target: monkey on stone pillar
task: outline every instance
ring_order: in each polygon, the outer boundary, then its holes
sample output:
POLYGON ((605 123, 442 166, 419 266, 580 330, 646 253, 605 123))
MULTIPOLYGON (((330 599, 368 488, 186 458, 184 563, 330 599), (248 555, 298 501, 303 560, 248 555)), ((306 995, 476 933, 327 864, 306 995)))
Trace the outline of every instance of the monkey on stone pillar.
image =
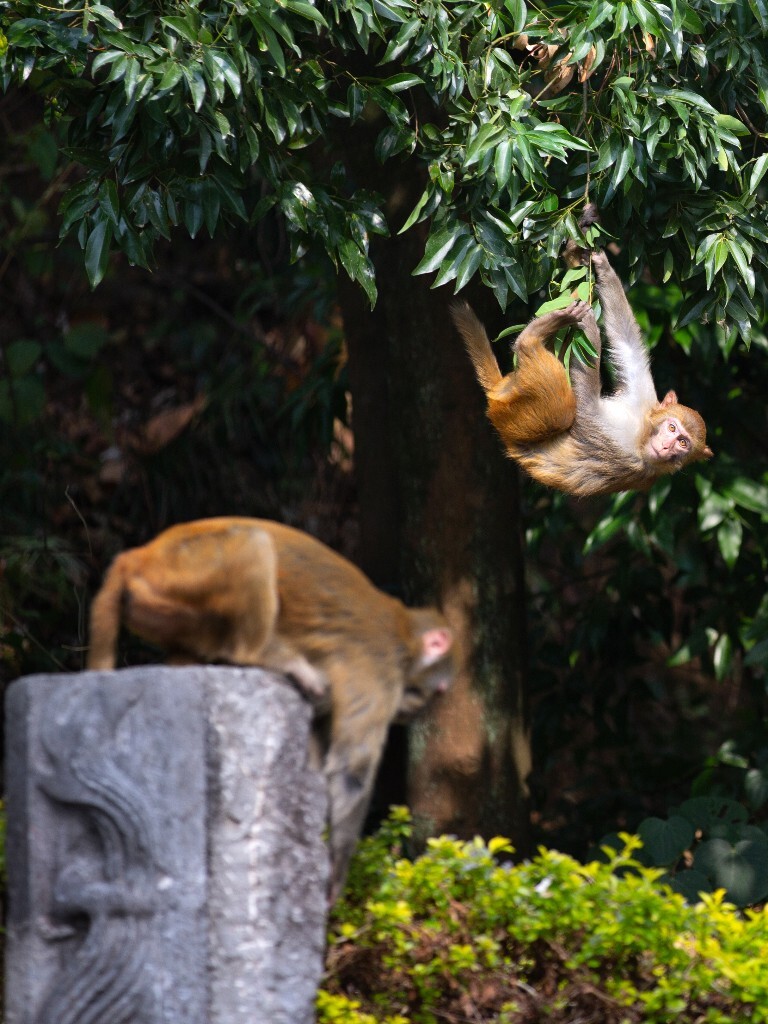
POLYGON ((173 664, 217 662, 258 666, 291 675, 328 720, 323 762, 330 800, 331 900, 339 896, 364 819, 390 723, 408 720, 450 686, 457 669, 456 645, 445 617, 434 608, 407 609, 400 601, 381 592, 351 563, 306 533, 269 521, 227 516, 173 526, 145 545, 122 553, 114 560, 91 607, 89 670, 114 669, 120 624, 167 652, 173 664))

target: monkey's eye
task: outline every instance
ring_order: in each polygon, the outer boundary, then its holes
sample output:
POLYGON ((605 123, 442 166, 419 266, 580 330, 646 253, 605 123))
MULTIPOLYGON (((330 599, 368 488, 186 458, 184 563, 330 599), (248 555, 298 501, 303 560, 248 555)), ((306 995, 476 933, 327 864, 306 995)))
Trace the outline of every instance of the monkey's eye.
POLYGON ((673 432, 676 430, 676 426, 674 422, 670 421, 668 424, 668 431, 673 432))
POLYGON ((678 442, 683 449, 687 449, 690 444, 689 440, 682 436, 678 438, 678 442))

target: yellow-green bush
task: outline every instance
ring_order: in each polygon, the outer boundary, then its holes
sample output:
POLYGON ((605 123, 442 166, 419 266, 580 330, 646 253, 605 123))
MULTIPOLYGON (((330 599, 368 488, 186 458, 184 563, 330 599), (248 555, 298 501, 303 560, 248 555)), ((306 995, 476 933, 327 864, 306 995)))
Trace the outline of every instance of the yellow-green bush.
POLYGON ((659 881, 662 871, 641 866, 634 857, 640 840, 626 834, 622 852, 608 850, 608 861, 582 864, 563 854, 542 849, 534 859, 517 864, 498 860, 512 852, 507 840, 461 842, 445 837, 431 840, 425 853, 413 862, 399 856, 411 830, 407 812, 397 808, 381 833, 361 843, 345 898, 336 906, 331 926, 326 985, 318 1000, 319 1024, 438 1024, 454 1020, 516 1024, 541 1020, 561 1024, 578 1020, 609 1024, 668 1024, 673 1020, 722 1024, 759 1024, 768 1020, 768 910, 739 911, 716 892, 692 907, 659 881))

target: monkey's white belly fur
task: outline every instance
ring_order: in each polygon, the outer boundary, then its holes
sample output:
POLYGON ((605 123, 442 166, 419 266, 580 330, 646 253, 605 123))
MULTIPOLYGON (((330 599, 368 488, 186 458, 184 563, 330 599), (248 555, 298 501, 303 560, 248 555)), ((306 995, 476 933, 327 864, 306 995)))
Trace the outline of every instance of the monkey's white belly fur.
POLYGON ((628 404, 624 397, 601 397, 600 402, 601 417, 608 430, 613 441, 624 450, 631 454, 637 453, 644 424, 644 410, 639 410, 628 404))

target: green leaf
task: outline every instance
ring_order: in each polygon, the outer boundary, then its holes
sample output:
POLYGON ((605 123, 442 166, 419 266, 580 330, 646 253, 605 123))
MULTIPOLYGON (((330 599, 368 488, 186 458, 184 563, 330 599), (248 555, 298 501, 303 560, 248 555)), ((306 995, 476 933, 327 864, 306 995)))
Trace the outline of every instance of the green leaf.
POLYGON ((443 262, 431 287, 435 288, 440 287, 456 278, 468 254, 476 244, 472 235, 468 233, 459 238, 452 248, 448 256, 443 262))
POLYGON ((733 515, 723 522, 717 532, 718 545, 722 556, 729 568, 733 567, 738 558, 742 541, 743 529, 741 521, 733 515))
POLYGON ((500 142, 496 147, 494 155, 494 171, 496 178, 497 185, 501 190, 507 183, 510 176, 512 165, 512 142, 508 138, 500 142))
POLYGON ((749 6, 758 22, 763 33, 768 33, 768 7, 765 0, 749 0, 749 6))
POLYGON ((102 67, 112 63, 118 60, 125 60, 125 55, 121 50, 115 49, 110 49, 97 54, 94 59, 91 68, 92 75, 102 67))
POLYGON ((749 264, 744 248, 736 240, 728 238, 726 242, 728 250, 737 266, 747 289, 749 295, 753 296, 755 292, 755 272, 749 264))
POLYGON ((107 269, 112 237, 112 227, 106 219, 99 219, 90 233, 85 248, 85 265, 91 286, 94 289, 102 280, 107 269))
POLYGON ((120 209, 117 185, 113 179, 105 179, 99 188, 98 197, 99 206, 113 226, 117 227, 120 216, 120 209))
POLYGON ((526 279, 521 266, 519 262, 513 260, 510 264, 506 265, 503 269, 505 277, 514 294, 518 296, 521 301, 526 302, 528 298, 528 292, 526 279))
POLYGON ((768 486, 747 478, 737 478, 728 487, 727 494, 736 504, 742 507, 768 517, 768 486))
POLYGON ((119 30, 123 28, 123 24, 117 17, 112 9, 102 4, 89 4, 89 9, 91 14, 96 16, 119 30))
POLYGON ((505 0, 504 6, 509 12, 511 16, 511 22, 510 31, 515 34, 521 33, 525 27, 527 18, 527 8, 523 0, 505 0))
POLYGON ((584 26, 587 31, 591 32, 614 14, 614 5, 606 0, 595 0, 590 9, 586 17, 584 26))
POLYGON ((317 10, 315 6, 305 0, 284 0, 284 4, 285 8, 302 17, 309 20, 326 29, 329 27, 325 18, 321 12, 317 10))
POLYGON ((727 114, 717 113, 714 119, 717 126, 737 136, 744 136, 749 134, 749 130, 745 124, 739 119, 727 114))
POLYGON ((750 193, 755 194, 758 186, 762 180, 768 168, 768 152, 757 158, 754 163, 750 174, 749 189, 750 193))
POLYGON ((381 86, 393 93, 400 92, 406 89, 422 85, 424 84, 423 80, 416 74, 404 72, 391 77, 381 82, 381 86))
POLYGON ((715 107, 700 95, 689 90, 677 89, 661 87, 656 87, 653 92, 655 96, 666 98, 673 104, 684 104, 698 108, 710 114, 714 117, 718 112, 715 107))
POLYGON ((744 780, 744 790, 751 807, 756 810, 763 806, 768 800, 768 769, 764 768, 758 769, 751 769, 746 772, 744 780))
POLYGON ((399 229, 398 234, 402 234, 406 231, 419 219, 419 215, 430 198, 432 189, 428 186, 422 194, 411 213, 406 220, 402 227, 399 229))
POLYGON ((242 86, 240 76, 236 68, 229 57, 225 54, 219 51, 206 50, 206 55, 216 68, 227 83, 232 93, 236 97, 240 97, 242 90, 242 86))
POLYGON ((27 374, 35 365, 41 356, 43 351, 42 347, 38 342, 31 340, 17 340, 9 344, 4 352, 6 368, 11 377, 18 378, 27 374))
POLYGON ((183 70, 179 63, 170 61, 165 65, 165 70, 156 88, 156 93, 161 93, 169 91, 175 87, 183 76, 183 70))
POLYGON ((211 238, 214 237, 215 231, 219 218, 221 203, 221 197, 216 184, 213 179, 206 179, 203 186, 202 193, 202 197, 203 213, 206 227, 211 238))
POLYGON ((258 25, 256 15, 252 15, 252 20, 257 27, 257 31, 260 37, 258 44, 259 49, 263 52, 268 52, 272 58, 279 74, 284 78, 287 70, 285 60, 285 55, 279 37, 272 27, 264 21, 259 20, 258 25))
POLYGON ((700 531, 705 531, 720 525, 731 512, 733 508, 733 501, 728 497, 713 491, 700 502, 698 510, 698 523, 700 531))
POLYGON ((190 71, 187 67, 183 67, 182 70, 192 98, 194 110, 198 112, 202 106, 206 93, 206 86, 204 78, 199 70, 190 71))
POLYGON ((713 888, 712 882, 703 872, 692 869, 687 869, 677 872, 673 877, 666 880, 673 890, 683 896, 686 902, 693 905, 699 903, 702 893, 710 893, 713 888))
POLYGON ((26 376, 13 381, 0 379, 0 420, 12 424, 26 425, 38 421, 42 416, 45 406, 46 396, 43 382, 36 376, 26 376))
POLYGON ((584 554, 590 554, 617 534, 625 530, 630 518, 628 513, 618 515, 612 513, 606 516, 593 528, 586 541, 583 548, 584 554))
POLYGON ((726 677, 731 667, 732 661, 733 646, 731 638, 728 634, 723 634, 718 638, 713 651, 713 663, 715 670, 715 676, 718 682, 722 682, 726 677))
POLYGON ((479 160, 496 142, 504 133, 504 129, 501 125, 494 123, 487 123, 482 125, 467 147, 465 155, 464 167, 468 168, 479 160))
POLYGON ((110 339, 107 330, 99 323, 85 321, 74 326, 64 335, 63 340, 66 351, 82 359, 92 359, 96 357, 110 339))
POLYGON ((676 331, 690 323, 701 319, 705 313, 709 311, 714 304, 715 301, 711 295, 705 294, 702 298, 695 294, 685 300, 678 311, 678 318, 673 330, 676 331))
POLYGON ((470 249, 460 265, 458 271, 456 279, 455 293, 461 290, 476 272, 482 261, 484 250, 480 245, 475 244, 474 248, 470 249))
POLYGON ((430 273, 438 269, 453 247, 457 239, 469 233, 469 229, 465 225, 458 223, 430 235, 425 247, 425 255, 414 270, 413 275, 430 273))
POLYGON ((389 43, 384 53, 379 62, 379 66, 396 60, 404 54, 414 36, 418 34, 422 28, 422 24, 419 19, 415 19, 404 24, 389 43))
POLYGON ((191 238, 195 238, 203 225, 204 219, 204 210, 202 202, 195 201, 189 198, 184 204, 184 223, 191 238))
POLYGON ((716 838, 702 843, 696 850, 694 864, 696 869, 704 872, 717 886, 725 889, 727 899, 739 906, 754 904, 768 895, 768 841, 744 840, 732 844, 724 839, 716 838))
POLYGON ((677 809, 677 813, 689 820, 694 828, 708 834, 717 826, 725 825, 732 826, 745 822, 748 816, 747 808, 742 804, 727 797, 707 796, 689 798, 677 809))
POLYGON ((191 43, 196 43, 198 40, 199 22, 196 15, 192 15, 186 18, 174 16, 161 17, 160 22, 170 28, 184 39, 191 43))
POLYGON ((569 290, 561 293, 554 298, 543 303, 537 308, 534 315, 537 317, 541 316, 549 312, 567 308, 573 301, 569 290))
POLYGON ((689 821, 678 815, 672 815, 666 820, 655 817, 644 819, 638 827, 638 834, 643 841, 643 850, 654 866, 672 867, 684 852, 689 849, 694 840, 695 832, 689 821))

